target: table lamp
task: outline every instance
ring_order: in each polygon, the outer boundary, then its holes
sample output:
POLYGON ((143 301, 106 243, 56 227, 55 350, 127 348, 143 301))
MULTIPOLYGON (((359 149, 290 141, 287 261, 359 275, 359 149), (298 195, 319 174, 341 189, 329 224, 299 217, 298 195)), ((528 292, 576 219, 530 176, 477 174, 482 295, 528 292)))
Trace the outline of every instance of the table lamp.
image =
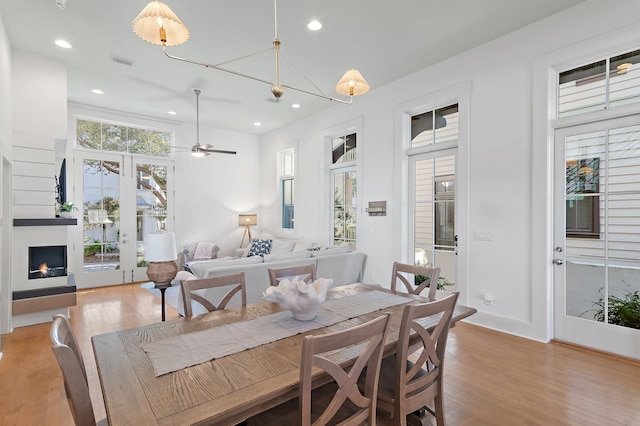
POLYGON ((250 228, 250 226, 254 226, 257 225, 257 214, 239 214, 239 226, 245 226, 245 232, 244 232, 240 247, 242 247, 245 238, 248 233, 248 240, 250 245, 252 238, 250 228))
POLYGON ((148 233, 145 246, 144 260, 148 262, 146 273, 149 279, 153 281, 156 285, 167 284, 171 282, 176 276, 178 269, 176 262, 177 256, 175 237, 173 233, 167 232, 148 233))

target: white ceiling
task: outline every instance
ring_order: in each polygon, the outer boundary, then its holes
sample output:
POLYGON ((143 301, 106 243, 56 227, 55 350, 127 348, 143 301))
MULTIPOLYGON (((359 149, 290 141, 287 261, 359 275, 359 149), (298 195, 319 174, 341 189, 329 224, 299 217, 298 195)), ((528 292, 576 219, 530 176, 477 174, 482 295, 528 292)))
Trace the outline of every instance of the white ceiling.
MULTIPOLYGON (((160 47, 142 41, 131 31, 131 23, 149 0, 67 0, 63 10, 52 0, 0 0, 0 13, 13 48, 61 60, 68 65, 68 101, 182 122, 195 122, 195 97, 190 88, 203 88, 200 98, 200 124, 257 134, 264 133, 336 104, 326 100, 288 90, 279 103, 265 101, 271 97, 268 85, 218 71, 165 58, 160 47), (72 49, 61 49, 52 43, 60 37, 74 45, 72 49), (132 67, 111 61, 112 55, 132 61, 132 67), (95 95, 90 91, 95 88, 103 89, 104 95, 95 95), (290 108, 292 103, 300 103, 301 109, 290 108), (170 110, 178 112, 175 116, 167 115, 170 110), (263 123, 261 127, 253 126, 256 121, 263 123)), ((582 0, 281 0, 278 4, 278 32, 282 51, 317 85, 330 96, 335 96, 334 85, 347 69, 359 68, 373 89, 584 1, 582 0), (318 32, 307 31, 306 23, 313 18, 322 21, 323 29, 318 32)), ((274 36, 274 3, 270 0, 164 0, 191 30, 191 37, 185 44, 169 49, 170 54, 202 62, 218 63, 271 47, 274 36)), ((275 73, 274 55, 271 51, 227 67, 273 82, 275 73)), ((314 90, 292 67, 281 59, 281 83, 314 90)))

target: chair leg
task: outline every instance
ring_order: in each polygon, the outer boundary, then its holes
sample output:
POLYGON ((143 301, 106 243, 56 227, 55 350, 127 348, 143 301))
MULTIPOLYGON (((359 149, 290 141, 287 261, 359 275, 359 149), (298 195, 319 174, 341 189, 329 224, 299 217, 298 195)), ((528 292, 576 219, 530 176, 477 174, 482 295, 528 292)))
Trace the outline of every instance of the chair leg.
POLYGON ((438 426, 444 426, 445 424, 445 418, 444 403, 442 394, 441 393, 435 397, 434 402, 435 415, 437 423, 438 426))

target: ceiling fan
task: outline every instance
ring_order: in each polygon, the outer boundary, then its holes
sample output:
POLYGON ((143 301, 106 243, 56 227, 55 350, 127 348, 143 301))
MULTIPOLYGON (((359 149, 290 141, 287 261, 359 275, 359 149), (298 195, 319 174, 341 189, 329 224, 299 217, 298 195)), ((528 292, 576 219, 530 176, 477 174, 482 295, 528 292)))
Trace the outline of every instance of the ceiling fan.
POLYGON ((213 145, 205 144, 200 144, 199 139, 199 96, 202 92, 202 89, 197 88, 193 88, 192 90, 196 96, 197 125, 197 134, 196 141, 195 145, 191 148, 191 152, 193 156, 198 157, 207 156, 212 153, 232 154, 235 155, 238 153, 234 151, 213 149, 213 145))

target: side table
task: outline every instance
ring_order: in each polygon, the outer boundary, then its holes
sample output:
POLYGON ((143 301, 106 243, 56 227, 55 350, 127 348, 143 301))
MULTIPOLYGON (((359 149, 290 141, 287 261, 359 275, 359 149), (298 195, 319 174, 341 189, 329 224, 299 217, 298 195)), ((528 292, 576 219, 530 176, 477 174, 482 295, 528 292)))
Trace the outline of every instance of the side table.
POLYGON ((167 288, 171 287, 171 282, 148 282, 143 284, 139 287, 146 289, 157 289, 161 292, 162 316, 162 321, 165 321, 166 315, 165 293, 167 288))

